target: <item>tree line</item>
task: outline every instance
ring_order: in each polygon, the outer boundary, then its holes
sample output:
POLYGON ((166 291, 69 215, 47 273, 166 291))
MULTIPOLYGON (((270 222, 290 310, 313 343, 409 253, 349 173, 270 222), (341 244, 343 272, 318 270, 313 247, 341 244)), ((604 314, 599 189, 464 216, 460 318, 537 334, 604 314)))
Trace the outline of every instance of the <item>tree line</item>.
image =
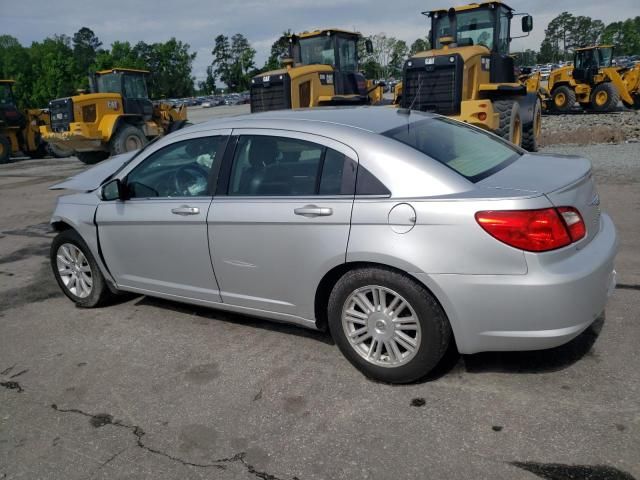
MULTIPOLYGON (((256 51, 244 35, 239 32, 231 36, 219 35, 213 39, 212 60, 206 70, 206 78, 196 84, 191 70, 196 54, 190 52, 190 45, 174 38, 158 43, 115 41, 107 49, 91 29, 83 27, 72 36, 56 35, 23 47, 15 37, 0 34, 0 78, 16 79, 15 93, 20 107, 44 107, 51 99, 74 95, 80 89, 88 89, 88 73, 115 67, 149 69, 148 85, 151 98, 181 98, 199 93, 212 94, 223 84, 226 91, 246 91, 249 87, 251 78, 261 72, 281 68, 281 58, 288 53, 290 29, 282 32, 272 45, 267 59, 262 66, 256 66, 256 51)), ((564 12, 551 21, 545 30, 545 37, 538 51, 527 49, 517 57, 516 62, 521 65, 558 62, 570 59, 575 48, 598 43, 614 44, 617 55, 640 54, 640 16, 606 25, 599 20, 564 12)), ((364 41, 359 42, 360 67, 367 78, 376 79, 401 78, 403 63, 408 56, 430 48, 428 38, 419 38, 410 44, 382 33, 363 38, 371 40, 374 52, 366 53, 364 41)))
POLYGON ((83 27, 71 37, 64 35, 56 35, 24 47, 15 37, 0 34, 0 78, 15 80, 14 95, 20 108, 45 107, 51 99, 75 95, 79 90, 87 90, 89 86, 88 73, 116 67, 123 67, 145 69, 151 72, 147 80, 149 93, 152 98, 182 97, 194 94, 194 79, 192 75, 192 63, 197 54, 189 52, 190 45, 173 38, 165 42, 151 43, 139 42, 134 45, 128 42, 115 41, 108 50, 90 28, 83 27))
POLYGON ((616 56, 640 54, 640 16, 606 24, 600 20, 585 16, 575 16, 568 12, 563 12, 550 21, 545 31, 545 38, 542 42, 539 51, 527 49, 518 57, 518 63, 522 65, 531 65, 537 63, 556 63, 572 59, 574 50, 581 47, 599 44, 609 44, 614 46, 614 51, 616 56))

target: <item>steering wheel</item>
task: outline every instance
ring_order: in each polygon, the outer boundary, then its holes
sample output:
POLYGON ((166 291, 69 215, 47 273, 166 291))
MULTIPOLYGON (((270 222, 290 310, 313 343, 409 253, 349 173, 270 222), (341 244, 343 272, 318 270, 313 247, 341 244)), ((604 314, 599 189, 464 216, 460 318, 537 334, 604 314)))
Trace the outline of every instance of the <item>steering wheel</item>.
POLYGON ((174 185, 176 192, 179 196, 196 196, 206 192, 208 181, 208 171, 196 163, 192 164, 184 165, 176 170, 174 174, 174 185))

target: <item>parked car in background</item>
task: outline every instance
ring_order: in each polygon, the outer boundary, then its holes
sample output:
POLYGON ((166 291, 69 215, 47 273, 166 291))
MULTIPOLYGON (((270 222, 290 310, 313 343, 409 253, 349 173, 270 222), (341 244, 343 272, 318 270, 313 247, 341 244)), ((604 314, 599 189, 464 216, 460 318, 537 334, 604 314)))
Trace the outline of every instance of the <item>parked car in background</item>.
POLYGON ((616 233, 610 217, 601 211, 589 161, 578 157, 531 154, 483 130, 436 115, 372 107, 271 112, 219 119, 180 130, 148 145, 144 150, 115 157, 51 188, 79 191, 59 198, 51 222, 58 233, 51 245, 51 266, 61 290, 80 307, 102 306, 116 292, 127 291, 252 315, 329 331, 346 358, 366 375, 386 382, 410 382, 433 370, 453 341, 461 353, 543 349, 558 346, 577 336, 600 315, 615 284, 616 233))

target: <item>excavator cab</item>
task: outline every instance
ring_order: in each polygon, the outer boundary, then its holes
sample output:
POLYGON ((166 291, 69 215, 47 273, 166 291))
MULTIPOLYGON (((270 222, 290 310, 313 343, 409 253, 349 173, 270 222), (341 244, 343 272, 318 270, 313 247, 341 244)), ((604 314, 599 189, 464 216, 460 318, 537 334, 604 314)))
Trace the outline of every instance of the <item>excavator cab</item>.
POLYGON ((153 104, 149 97, 146 82, 146 77, 149 73, 148 71, 132 69, 116 68, 97 72, 90 77, 91 93, 116 93, 122 95, 123 109, 125 114, 130 114, 141 115, 146 122, 152 118, 153 110, 153 104))
MULTIPOLYGON (((261 73, 251 79, 250 96, 251 112, 258 112, 294 108, 312 108, 324 106, 377 104, 382 102, 382 83, 374 84, 372 80, 366 80, 363 74, 358 71, 358 42, 363 40, 359 33, 337 29, 321 29, 289 36, 289 56, 283 60, 284 68, 261 73)), ((365 43, 368 53, 372 50, 371 43, 368 39, 365 43)))
POLYGON ((593 85, 595 82, 595 78, 598 74, 601 68, 606 68, 611 67, 613 55, 613 46, 595 46, 580 49, 576 49, 574 56, 574 62, 573 77, 576 81, 593 85))
POLYGON ((309 34, 293 35, 290 39, 290 54, 296 64, 305 65, 331 65, 334 69, 333 76, 335 91, 335 95, 346 95, 363 94, 366 90, 363 77, 358 71, 358 56, 357 45, 360 38, 359 34, 352 32, 328 30, 309 34))

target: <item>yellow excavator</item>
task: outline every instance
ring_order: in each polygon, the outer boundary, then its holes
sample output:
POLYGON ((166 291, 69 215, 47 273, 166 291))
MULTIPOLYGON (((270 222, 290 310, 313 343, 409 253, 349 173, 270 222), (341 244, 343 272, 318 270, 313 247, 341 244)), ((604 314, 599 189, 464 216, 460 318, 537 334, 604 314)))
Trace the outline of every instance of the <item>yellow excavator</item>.
POLYGON ((149 140, 182 128, 187 123, 187 112, 184 106, 176 108, 169 104, 152 102, 147 94, 146 77, 149 71, 125 68, 115 68, 97 72, 90 76, 91 93, 81 94, 71 97, 53 100, 49 104, 50 124, 40 127, 41 134, 46 141, 61 148, 74 151, 78 158, 85 163, 94 164, 110 156, 142 148, 149 140))
POLYGON ((511 23, 514 16, 521 16, 522 31, 527 35, 533 29, 533 18, 527 14, 516 14, 508 5, 497 0, 493 0, 445 9, 434 10, 422 13, 431 19, 430 43, 433 49, 415 54, 404 63, 402 85, 396 87, 394 101, 402 108, 411 110, 432 111, 491 131, 511 142, 530 151, 537 151, 541 132, 542 101, 535 85, 527 85, 516 78, 513 59, 510 55, 511 23))
MULTIPOLYGON (((292 35, 289 39, 289 56, 283 60, 284 68, 259 74, 251 79, 250 94, 251 112, 258 112, 281 109, 314 107, 336 105, 352 105, 375 104, 382 102, 384 83, 374 84, 372 80, 368 80, 359 72, 358 43, 363 40, 360 33, 337 29, 323 29, 292 35)), ((367 40, 365 44, 368 52, 372 50, 371 41, 367 40)))
POLYGON ((613 54, 613 45, 599 45, 576 49, 574 53, 574 61, 573 65, 564 66, 552 71, 549 77, 547 90, 550 92, 547 104, 551 111, 566 112, 572 109, 577 101, 583 109, 605 112, 615 110, 621 100, 627 108, 640 109, 640 65, 630 68, 619 67, 612 64, 613 54))
POLYGON ((12 156, 21 153, 33 158, 43 158, 47 153, 47 145, 42 139, 38 127, 48 122, 48 116, 46 110, 36 109, 29 109, 23 112, 18 109, 13 94, 14 80, 2 79, 0 83, 0 164, 8 162, 12 156))

